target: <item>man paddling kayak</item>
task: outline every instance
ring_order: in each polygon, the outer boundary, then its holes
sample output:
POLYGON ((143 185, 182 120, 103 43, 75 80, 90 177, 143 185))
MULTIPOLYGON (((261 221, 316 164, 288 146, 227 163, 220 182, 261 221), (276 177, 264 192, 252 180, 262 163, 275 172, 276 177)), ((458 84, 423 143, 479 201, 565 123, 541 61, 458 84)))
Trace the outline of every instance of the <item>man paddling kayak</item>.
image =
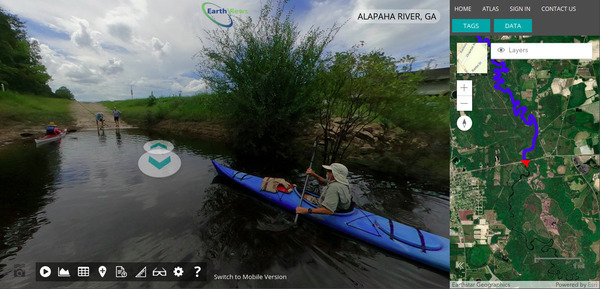
POLYGON ((343 165, 339 163, 333 163, 330 165, 322 165, 327 171, 326 178, 324 178, 315 173, 311 168, 307 169, 306 174, 314 177, 318 180, 320 184, 325 185, 319 198, 312 198, 311 196, 305 195, 306 199, 318 205, 320 207, 315 209, 300 207, 296 207, 296 213, 303 214, 332 214, 335 212, 342 212, 350 210, 352 202, 349 187, 349 183, 347 179, 348 169, 343 165))

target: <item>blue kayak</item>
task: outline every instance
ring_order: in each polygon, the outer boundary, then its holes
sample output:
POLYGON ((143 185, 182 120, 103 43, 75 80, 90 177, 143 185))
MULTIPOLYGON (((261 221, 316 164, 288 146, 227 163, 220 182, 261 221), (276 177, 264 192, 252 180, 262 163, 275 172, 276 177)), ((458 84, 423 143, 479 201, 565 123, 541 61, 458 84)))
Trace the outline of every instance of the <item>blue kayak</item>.
MULTIPOLYGON (((310 214, 301 215, 307 218, 330 227, 341 232, 386 250, 445 271, 449 271, 449 240, 445 238, 411 227, 354 207, 351 212, 341 213, 336 213, 332 215, 310 214)), ((289 193, 280 192, 274 193, 261 190, 262 178, 237 171, 221 165, 213 160, 214 165, 220 175, 232 180, 264 198, 294 213, 302 194, 295 189, 289 193)), ((303 199, 302 207, 317 208, 314 204, 303 199)))

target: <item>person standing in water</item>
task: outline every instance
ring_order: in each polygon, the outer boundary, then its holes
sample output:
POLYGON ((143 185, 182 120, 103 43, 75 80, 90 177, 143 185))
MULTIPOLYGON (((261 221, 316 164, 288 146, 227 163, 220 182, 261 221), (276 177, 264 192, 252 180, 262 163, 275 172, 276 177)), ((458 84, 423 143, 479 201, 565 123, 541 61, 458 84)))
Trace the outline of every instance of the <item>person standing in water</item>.
POLYGON ((97 112, 95 116, 95 118, 98 129, 103 129, 104 127, 104 118, 102 112, 97 112), (100 126, 99 124, 100 122, 100 126))
POLYGON ((115 122, 117 128, 118 127, 120 126, 119 121, 119 117, 121 113, 115 106, 113 111, 114 119, 115 122))

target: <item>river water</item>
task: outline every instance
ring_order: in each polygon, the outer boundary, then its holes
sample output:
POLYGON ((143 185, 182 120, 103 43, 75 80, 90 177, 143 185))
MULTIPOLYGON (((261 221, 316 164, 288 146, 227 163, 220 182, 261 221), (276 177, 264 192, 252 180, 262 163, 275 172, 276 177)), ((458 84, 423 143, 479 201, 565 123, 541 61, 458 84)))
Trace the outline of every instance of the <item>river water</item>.
MULTIPOLYGON (((301 218, 298 226, 292 226, 294 214, 263 202, 249 193, 218 178, 210 160, 216 159, 225 164, 235 163, 231 153, 223 144, 210 141, 169 136, 157 136, 134 130, 108 131, 98 136, 96 131, 74 132, 59 142, 36 147, 31 140, 15 143, 0 149, 0 288, 134 288, 225 287, 340 288, 357 287, 380 288, 448 288, 448 274, 385 252, 373 246, 337 233, 301 218), (82 281, 36 282, 36 262, 206 262, 207 281, 186 283, 172 282, 100 282, 82 281), (147 141, 163 139, 174 143, 174 151, 182 161, 180 170, 168 178, 152 178, 142 173, 138 167, 138 160, 145 152, 143 146, 147 141), (263 273, 285 275, 288 280, 214 280, 214 274, 259 274, 263 273), (25 277, 15 277, 16 267, 25 272, 25 277)), ((448 238, 448 194, 422 189, 419 184, 388 176, 374 176, 366 172, 356 172, 350 167, 353 192, 362 195, 361 202, 365 210, 448 238)), ((302 185, 304 167, 288 178, 302 185)), ((255 173, 252 168, 245 167, 246 172, 255 173)))

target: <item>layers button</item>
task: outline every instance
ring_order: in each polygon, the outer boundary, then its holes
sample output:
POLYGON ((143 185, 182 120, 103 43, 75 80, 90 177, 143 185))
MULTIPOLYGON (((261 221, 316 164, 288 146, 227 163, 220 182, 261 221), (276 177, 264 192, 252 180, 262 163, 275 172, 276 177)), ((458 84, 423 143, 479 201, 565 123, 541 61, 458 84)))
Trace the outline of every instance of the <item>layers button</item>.
POLYGON ((452 33, 490 33, 490 19, 452 19, 452 33))
POLYGON ((494 32, 511 33, 532 33, 532 19, 494 19, 494 32))

